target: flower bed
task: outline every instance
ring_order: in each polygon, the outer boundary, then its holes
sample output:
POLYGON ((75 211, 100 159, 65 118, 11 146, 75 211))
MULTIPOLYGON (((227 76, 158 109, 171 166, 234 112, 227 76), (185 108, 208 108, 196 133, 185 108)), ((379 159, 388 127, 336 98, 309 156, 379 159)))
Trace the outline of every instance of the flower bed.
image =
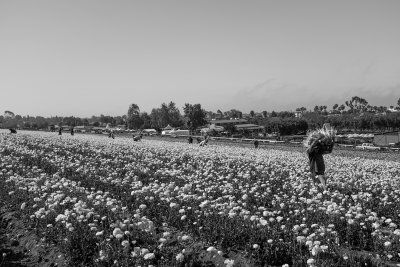
POLYGON ((256 266, 355 266, 366 263, 377 264, 400 261, 400 232, 399 225, 400 203, 400 162, 338 156, 334 153, 326 156, 329 191, 322 192, 312 187, 308 178, 307 161, 304 154, 296 151, 264 150, 227 146, 212 146, 203 147, 176 142, 172 143, 150 139, 137 142, 124 138, 111 139, 91 135, 59 136, 52 133, 26 133, 17 135, 0 134, 0 186, 5 189, 0 193, 1 199, 36 236, 41 243, 58 249, 53 259, 62 259, 66 265, 103 266, 183 266, 187 265, 256 266))

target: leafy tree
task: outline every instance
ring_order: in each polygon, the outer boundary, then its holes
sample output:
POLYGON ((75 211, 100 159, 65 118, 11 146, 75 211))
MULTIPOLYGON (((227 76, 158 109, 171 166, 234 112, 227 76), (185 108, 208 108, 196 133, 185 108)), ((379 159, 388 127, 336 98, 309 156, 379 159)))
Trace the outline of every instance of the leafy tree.
POLYGON ((263 118, 267 118, 267 111, 263 110, 265 111, 262 111, 263 118))
POLYGON ((127 121, 129 129, 133 129, 133 128, 137 129, 141 127, 142 125, 142 121, 140 117, 140 110, 138 105, 136 104, 131 104, 129 107, 127 114, 127 121))
POLYGON ((278 115, 277 113, 278 117, 282 118, 295 117, 295 114, 293 112, 287 111, 281 111, 283 112, 279 112, 278 115))
POLYGON ((150 114, 150 117, 151 127, 157 129, 157 130, 163 128, 161 127, 165 127, 167 125, 163 126, 162 124, 161 117, 161 113, 160 109, 154 108, 153 108, 150 114))
POLYGON ((168 112, 170 121, 169 124, 174 127, 179 127, 183 125, 184 123, 180 112, 175 103, 171 101, 168 105, 168 112))
POLYGON ((48 126, 49 125, 47 121, 44 117, 38 116, 35 119, 35 123, 38 129, 46 129, 48 126))
POLYGON ((196 130, 197 128, 206 124, 207 122, 205 118, 206 116, 206 112, 201 108, 201 104, 196 104, 192 105, 192 104, 185 103, 185 105, 183 108, 184 112, 184 116, 186 120, 187 127, 192 131, 196 130))
POLYGON ((4 118, 14 118, 15 116, 15 114, 11 111, 6 110, 5 112, 4 110, 4 118))
POLYGON ((242 114, 244 114, 240 111, 235 109, 231 109, 230 111, 226 112, 225 113, 227 117, 232 118, 237 118, 241 119, 242 118, 242 114))
POLYGON ((141 127, 142 129, 146 129, 151 128, 151 118, 149 114, 145 112, 141 113, 140 116, 141 120, 143 123, 141 127))
POLYGON ((155 128, 156 129, 160 129, 166 127, 167 125, 171 125, 173 127, 180 127, 185 124, 184 123, 181 114, 179 110, 176 106, 174 102, 171 101, 169 104, 163 103, 162 103, 160 108, 153 108, 149 116, 150 116, 150 121, 151 127, 155 128))
POLYGON ((299 107, 301 108, 296 108, 296 111, 299 112, 304 113, 307 109, 304 107, 299 107))
POLYGON ((252 109, 250 112, 250 116, 253 118, 255 115, 255 113, 252 109))
POLYGON ((367 109, 368 104, 367 100, 357 96, 353 96, 351 99, 345 102, 346 106, 348 106, 350 110, 348 111, 351 113, 357 112, 355 113, 365 112, 367 109))

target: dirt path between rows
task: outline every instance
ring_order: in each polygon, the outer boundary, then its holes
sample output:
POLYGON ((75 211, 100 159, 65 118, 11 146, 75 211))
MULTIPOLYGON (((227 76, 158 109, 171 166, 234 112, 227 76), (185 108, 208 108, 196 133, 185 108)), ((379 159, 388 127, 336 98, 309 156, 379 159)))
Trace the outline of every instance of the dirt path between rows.
POLYGON ((16 212, 10 211, 10 207, 2 201, 0 199, 0 267, 28 267, 41 266, 45 267, 56 266, 62 266, 65 258, 57 256, 61 254, 60 253, 57 248, 44 245, 39 239, 35 233, 34 229, 27 228, 23 221, 19 219, 16 212))

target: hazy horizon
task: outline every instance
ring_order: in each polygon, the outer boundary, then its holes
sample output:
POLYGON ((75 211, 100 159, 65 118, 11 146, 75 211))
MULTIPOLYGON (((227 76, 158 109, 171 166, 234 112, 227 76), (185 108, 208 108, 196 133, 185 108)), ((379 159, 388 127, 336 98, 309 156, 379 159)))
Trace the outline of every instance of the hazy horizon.
POLYGON ((21 115, 89 117, 102 114, 114 116, 126 114, 130 103, 136 103, 142 111, 149 112, 163 103, 173 101, 181 111, 184 103, 200 103, 204 109, 212 111, 238 109, 245 113, 251 112, 292 110, 302 106, 311 109, 316 105, 342 104, 353 96, 365 98, 371 105, 395 106, 400 96, 400 15, 400 1, 250 1, 107 1, 97 0, 77 1, 22 1, 0 1, 0 113, 9 110, 21 115))

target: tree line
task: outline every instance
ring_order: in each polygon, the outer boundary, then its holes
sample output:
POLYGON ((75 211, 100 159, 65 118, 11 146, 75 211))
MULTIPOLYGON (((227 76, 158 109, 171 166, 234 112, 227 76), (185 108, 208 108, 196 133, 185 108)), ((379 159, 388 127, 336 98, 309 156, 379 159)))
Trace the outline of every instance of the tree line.
MULTIPOLYGON (((300 107, 293 111, 266 111, 256 112, 252 110, 247 114, 237 109, 233 109, 226 111, 217 110, 216 112, 204 110, 200 104, 192 104, 186 103, 182 109, 183 115, 174 102, 163 103, 157 108, 153 108, 150 113, 142 112, 137 104, 130 104, 127 113, 121 116, 110 116, 102 115, 89 118, 81 118, 72 116, 66 117, 51 117, 51 118, 15 115, 12 111, 5 111, 3 116, 0 116, 0 125, 5 128, 45 129, 52 125, 58 125, 66 127, 85 126, 103 126, 108 124, 112 127, 123 126, 129 129, 141 129, 152 128, 159 131, 168 125, 175 128, 195 130, 207 124, 207 119, 220 119, 245 118, 250 123, 264 126, 264 133, 278 133, 282 135, 299 134, 305 134, 308 130, 320 127, 325 123, 329 123, 340 131, 368 132, 381 131, 394 131, 400 129, 400 98, 397 102, 397 106, 386 107, 369 105, 368 101, 360 97, 354 96, 340 105, 335 103, 330 110, 327 106, 315 106, 313 110, 308 110, 304 107, 300 107)), ((232 135, 236 130, 233 123, 225 126, 225 130, 232 135)))
POLYGON ((192 104, 186 103, 183 108, 183 115, 173 101, 166 103, 162 103, 159 108, 153 108, 150 114, 146 112, 141 112, 138 104, 131 104, 128 109, 127 114, 120 116, 108 116, 102 115, 89 118, 81 118, 72 116, 64 117, 57 116, 48 118, 40 116, 26 116, 16 115, 11 111, 6 111, 0 117, 0 127, 5 128, 45 129, 56 125, 64 127, 87 126, 103 126, 108 125, 112 127, 125 127, 129 129, 143 129, 152 128, 160 130, 168 125, 175 128, 186 128, 191 130, 195 130, 200 127, 207 124, 206 116, 207 114, 200 104, 192 104))

